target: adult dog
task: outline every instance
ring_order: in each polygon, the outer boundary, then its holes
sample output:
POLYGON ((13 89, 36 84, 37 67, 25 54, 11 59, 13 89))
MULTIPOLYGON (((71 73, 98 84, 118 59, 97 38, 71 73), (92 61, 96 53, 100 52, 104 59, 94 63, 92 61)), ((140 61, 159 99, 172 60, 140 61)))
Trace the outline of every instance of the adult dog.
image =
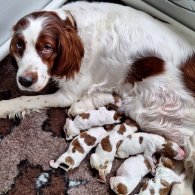
MULTIPOLYGON (((10 52, 18 63, 17 82, 20 90, 39 91, 44 88, 52 76, 59 84, 59 89, 55 94, 35 96, 25 96, 10 100, 0 102, 0 117, 20 115, 31 110, 38 110, 47 107, 64 107, 71 106, 69 113, 75 115, 85 111, 84 108, 91 108, 98 107, 113 101, 112 91, 118 93, 123 99, 123 104, 121 111, 136 121, 143 130, 163 135, 167 138, 175 141, 184 146, 186 153, 185 167, 187 172, 193 174, 195 155, 194 149, 195 143, 195 71, 195 48, 186 37, 175 31, 171 25, 159 21, 144 13, 125 6, 106 3, 97 3, 78 2, 65 5, 57 10, 34 12, 19 20, 13 28, 13 35, 10 47, 10 52)), ((179 194, 192 194, 191 186, 193 177, 183 182, 183 188, 180 189, 179 194)))

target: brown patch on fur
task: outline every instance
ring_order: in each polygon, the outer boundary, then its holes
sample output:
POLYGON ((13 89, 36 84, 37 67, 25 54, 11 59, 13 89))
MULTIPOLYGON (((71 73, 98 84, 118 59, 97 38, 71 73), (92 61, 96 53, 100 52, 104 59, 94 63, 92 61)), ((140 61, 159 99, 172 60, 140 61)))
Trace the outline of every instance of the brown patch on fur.
POLYGON ((121 140, 119 140, 116 145, 116 146, 117 151, 119 147, 123 141, 121 140))
POLYGON ((151 171, 151 167, 147 160, 145 158, 144 163, 149 171, 150 169, 151 171))
POLYGON ((115 128, 115 124, 107 124, 103 126, 106 131, 110 131, 113 130, 114 126, 115 128))
POLYGON ((139 138, 139 144, 142 144, 143 140, 143 137, 141 135, 139 138))
POLYGON ((89 119, 90 115, 89 113, 83 113, 78 115, 83 119, 89 119))
POLYGON ((65 161, 71 165, 74 165, 75 162, 74 161, 72 158, 73 157, 67 156, 65 159, 65 161))
POLYGON ((106 137, 102 139, 101 144, 103 150, 109 152, 113 151, 112 150, 112 147, 109 139, 109 135, 107 136, 106 137))
POLYGON ((75 153, 77 151, 83 154, 84 154, 84 150, 82 146, 80 144, 77 138, 73 140, 71 144, 72 144, 73 148, 72 147, 72 152, 75 153))
POLYGON ((169 185, 169 183, 165 180, 161 179, 161 184, 166 187, 170 186, 169 185))
POLYGON ((162 179, 161 180, 161 184, 166 188, 161 188, 159 192, 160 194, 161 195, 168 195, 168 194, 170 190, 170 186, 168 182, 162 179))
POLYGON ((80 130, 80 134, 84 133, 86 130, 80 130))
POLYGON ((174 168, 174 165, 172 160, 168 158, 164 157, 161 157, 160 159, 164 166, 171 169, 174 168))
POLYGON ((121 118, 120 114, 119 114, 116 112, 113 117, 114 120, 117 120, 121 118))
POLYGON ((186 61, 181 67, 182 74, 182 78, 184 83, 187 88, 191 92, 194 97, 195 95, 195 76, 194 78, 195 72, 195 53, 190 57, 186 60, 186 61))
POLYGON ((155 76, 160 74, 164 72, 164 61, 158 57, 153 56, 150 56, 146 57, 142 57, 138 59, 136 59, 134 63, 131 66, 131 68, 126 78, 126 82, 134 83, 137 82, 141 81, 146 78, 151 76, 155 76))
POLYGON ((175 157, 178 153, 178 152, 173 150, 172 147, 173 143, 172 142, 168 142, 165 144, 163 144, 163 148, 164 147, 162 151, 162 153, 166 156, 171 157, 175 157))
POLYGON ((154 188, 150 189, 150 194, 153 195, 155 194, 155 190, 153 189, 154 188))
POLYGON ((117 111, 118 110, 118 106, 114 104, 111 104, 111 103, 107 105, 106 108, 108 110, 112 110, 117 111))
POLYGON ((95 144, 96 140, 96 138, 88 134, 86 133, 88 132, 85 132, 79 135, 81 136, 79 137, 84 138, 84 142, 89 146, 93 146, 95 144))
POLYGON ((119 183, 117 187, 117 190, 118 194, 127 194, 128 191, 126 185, 125 185, 121 183, 119 183))
POLYGON ((119 130, 117 132, 122 135, 125 133, 126 129, 125 125, 123 124, 121 124, 119 130))
POLYGON ((148 185, 148 181, 145 181, 143 182, 142 191, 145 191, 147 189, 148 185))

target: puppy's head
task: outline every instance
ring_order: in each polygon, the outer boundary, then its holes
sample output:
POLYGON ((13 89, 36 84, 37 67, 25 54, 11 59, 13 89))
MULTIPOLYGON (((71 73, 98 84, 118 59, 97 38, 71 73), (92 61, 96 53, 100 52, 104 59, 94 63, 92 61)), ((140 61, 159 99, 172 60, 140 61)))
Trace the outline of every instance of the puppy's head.
POLYGON ((44 11, 35 12, 28 15, 19 20, 13 28, 13 35, 11 40, 10 49, 10 53, 15 59, 18 65, 17 80, 18 85, 21 90, 35 91, 39 91, 45 87, 48 82, 49 78, 53 76, 58 77, 65 77, 66 79, 70 79, 74 77, 76 73, 78 73, 80 69, 81 60, 84 55, 84 49, 80 39, 77 33, 76 27, 74 22, 68 17, 67 12, 63 11, 60 15, 58 12, 44 11))
POLYGON ((166 144, 163 145, 163 149, 162 151, 165 156, 168 157, 172 158, 176 160, 183 160, 185 156, 185 152, 181 149, 177 143, 171 141, 167 141, 166 144))

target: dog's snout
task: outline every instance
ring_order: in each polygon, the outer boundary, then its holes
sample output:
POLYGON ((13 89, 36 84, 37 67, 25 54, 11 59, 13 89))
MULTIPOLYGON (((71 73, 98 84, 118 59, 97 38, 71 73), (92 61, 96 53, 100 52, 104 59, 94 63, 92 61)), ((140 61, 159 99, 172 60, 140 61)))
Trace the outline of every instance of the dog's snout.
POLYGON ((20 84, 24 87, 29 87, 34 83, 37 81, 37 74, 35 73, 30 73, 28 74, 24 75, 26 76, 20 76, 18 80, 20 84))

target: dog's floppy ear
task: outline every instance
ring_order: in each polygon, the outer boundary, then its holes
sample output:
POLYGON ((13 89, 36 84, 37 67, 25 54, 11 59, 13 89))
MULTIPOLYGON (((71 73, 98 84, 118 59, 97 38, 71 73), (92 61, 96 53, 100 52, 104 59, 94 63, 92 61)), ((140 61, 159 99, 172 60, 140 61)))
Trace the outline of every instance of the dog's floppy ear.
POLYGON ((74 78, 75 74, 79 72, 82 58, 83 58, 84 54, 84 48, 79 36, 78 36, 76 28, 72 25, 70 21, 68 19, 65 21, 63 21, 63 26, 59 27, 59 29, 58 46, 57 57, 51 71, 51 75, 54 76, 61 77, 65 76, 67 80, 68 79, 74 78))

